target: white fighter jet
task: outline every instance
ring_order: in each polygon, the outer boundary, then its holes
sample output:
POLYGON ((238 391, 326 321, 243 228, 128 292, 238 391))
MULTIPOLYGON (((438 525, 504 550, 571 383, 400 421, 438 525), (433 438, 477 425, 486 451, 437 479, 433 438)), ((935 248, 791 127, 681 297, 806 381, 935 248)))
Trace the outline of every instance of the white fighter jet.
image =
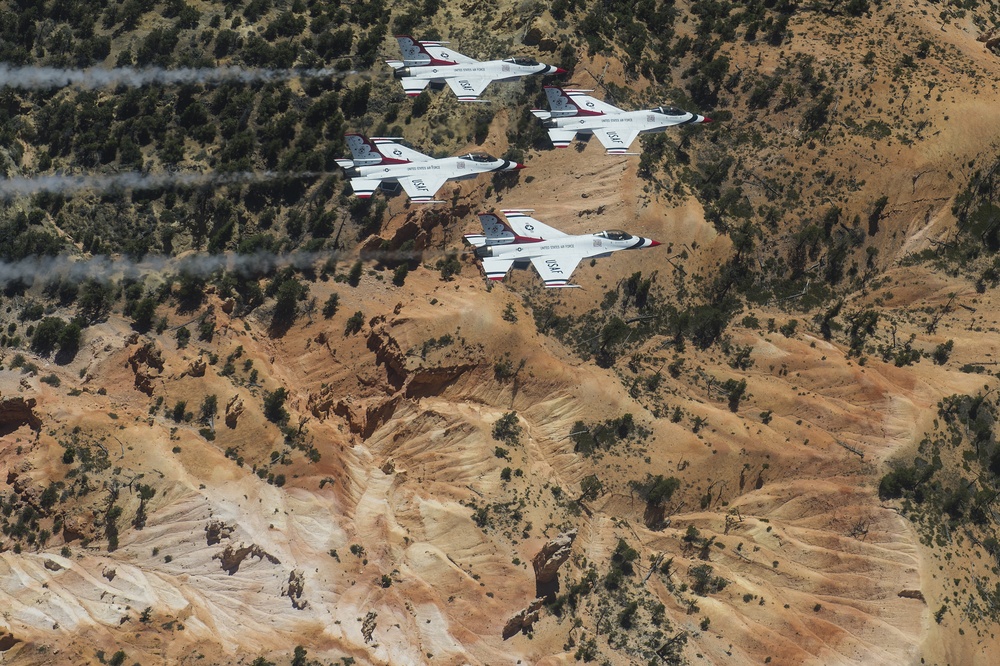
POLYGON ((359 134, 346 134, 345 139, 354 159, 336 159, 337 164, 347 170, 354 193, 361 198, 368 198, 384 183, 399 183, 412 201, 418 203, 443 203, 434 199, 435 193, 449 180, 463 180, 473 178, 482 173, 508 171, 523 169, 524 165, 504 159, 495 158, 485 153, 470 153, 456 157, 434 158, 395 142, 399 139, 379 137, 368 138, 359 134))
POLYGON ((553 144, 557 148, 566 148, 578 133, 590 133, 596 136, 609 154, 635 154, 626 152, 639 133, 661 132, 671 126, 712 122, 709 118, 672 107, 659 107, 648 110, 626 111, 587 95, 590 90, 572 90, 546 85, 545 90, 551 111, 532 109, 533 114, 544 121, 553 144))
POLYGON ((566 70, 522 57, 513 57, 502 60, 485 61, 481 62, 445 47, 448 42, 432 41, 417 41, 408 35, 396 36, 403 59, 386 61, 394 70, 394 76, 400 80, 407 95, 412 97, 418 95, 432 82, 449 85, 461 101, 477 101, 479 96, 493 80, 516 80, 524 76, 536 74, 563 74, 566 70))
POLYGON ((529 209, 501 210, 505 220, 495 213, 480 213, 479 217, 484 233, 465 235, 465 240, 474 247, 476 256, 482 259, 483 270, 490 281, 501 281, 515 262, 531 262, 548 288, 580 287, 568 283, 571 274, 582 259, 606 256, 615 251, 659 246, 660 242, 646 238, 634 236, 622 230, 608 230, 586 235, 568 235, 527 215, 529 209))

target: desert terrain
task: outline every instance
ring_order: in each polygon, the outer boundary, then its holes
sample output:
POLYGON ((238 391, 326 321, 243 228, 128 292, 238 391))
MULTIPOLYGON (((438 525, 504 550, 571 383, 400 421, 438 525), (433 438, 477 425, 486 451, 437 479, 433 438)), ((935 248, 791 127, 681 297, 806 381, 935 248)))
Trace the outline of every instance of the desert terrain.
MULTIPOLYGON (((661 53, 651 40, 642 58, 670 65, 670 81, 632 61, 624 37, 590 53, 584 3, 467 3, 439 8, 420 26, 464 46, 484 24, 492 31, 469 55, 527 53, 554 62, 570 44, 573 83, 631 107, 693 100, 691 80, 705 75, 716 122, 635 143, 643 156, 607 156, 596 139, 560 150, 517 143, 539 83, 493 84, 488 125, 477 141, 470 129, 487 105, 460 105, 447 89, 431 93, 427 113, 414 117, 381 63, 336 84, 342 110, 349 90, 371 86, 364 113, 339 115, 338 132, 398 125, 413 146, 449 154, 472 149, 519 157, 528 167, 515 178, 448 183, 440 194, 446 205, 420 208, 396 193, 355 209, 340 176, 310 181, 294 204, 276 194, 255 210, 250 186, 177 198, 210 231, 202 235, 160 196, 73 194, 56 205, 37 197, 4 198, 3 222, 31 212, 74 258, 127 252, 114 244, 154 223, 149 252, 166 260, 140 274, 138 296, 154 299, 152 325, 140 325, 126 272, 105 275, 109 305, 86 325, 72 357, 34 343, 42 320, 23 314, 40 303, 46 316, 72 321, 87 306, 61 300, 41 274, 3 295, 0 385, 0 662, 15 664, 872 664, 993 664, 1000 654, 995 628, 1000 605, 993 452, 999 305, 993 253, 956 253, 988 242, 1000 127, 1000 59, 979 40, 998 19, 992 4, 958 9, 918 1, 872 5, 856 16, 817 6, 788 11, 782 39, 720 38, 705 62, 726 59, 724 76, 685 71, 697 53, 661 53), (664 245, 581 263, 572 278, 581 289, 546 290, 530 266, 489 285, 461 236, 479 231, 476 211, 531 207, 537 218, 572 235, 619 227, 664 245), (222 270, 186 278, 176 262, 205 254, 241 255, 243 239, 265 235, 316 260, 241 277, 222 270), (907 465, 935 475, 897 495, 886 490, 885 477, 907 465), (300 285, 288 325, 277 325, 281 283, 300 285), (238 232, 213 250, 215 222, 230 214, 238 232), (322 237, 311 225, 326 212, 338 223, 322 237), (977 407, 951 407, 951 396, 979 397, 977 407), (95 239, 90 219, 106 219, 110 232, 95 239), (300 201, 310 231, 293 233, 300 201), (721 328, 696 322, 724 309, 721 328), (256 284, 260 303, 247 307, 247 282, 256 284)), ((8 177, 45 174, 87 163, 83 156, 19 134, 22 153, 3 152, 8 177)), ((224 162, 233 149, 221 120, 219 145, 187 143, 179 169, 224 162)), ((689 3, 677 4, 674 39, 726 32, 689 3)), ((83 93, 63 91, 13 99, 25 124, 40 124, 51 106, 83 93)), ((115 53, 162 21, 150 12, 130 31, 101 27, 115 53)), ((285 12, 294 18, 323 3, 267 3, 259 27, 285 12)), ((161 149, 143 147, 143 169, 164 167, 161 149)), ((202 29, 221 9, 193 1, 202 29)), ((383 34, 378 52, 391 57, 395 41, 383 34)), ((254 154, 250 168, 267 169, 267 156, 254 154)), ((289 100, 310 94, 293 80, 289 100)), ((235 29, 248 41, 254 19, 235 29)))

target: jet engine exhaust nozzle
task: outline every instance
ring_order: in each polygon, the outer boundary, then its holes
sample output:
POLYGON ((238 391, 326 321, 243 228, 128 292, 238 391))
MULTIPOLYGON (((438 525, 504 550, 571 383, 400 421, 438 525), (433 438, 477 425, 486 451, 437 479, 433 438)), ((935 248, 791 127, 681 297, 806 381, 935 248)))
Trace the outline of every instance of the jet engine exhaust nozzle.
POLYGON ((399 79, 410 76, 410 67, 402 67, 394 70, 393 74, 394 78, 399 79))

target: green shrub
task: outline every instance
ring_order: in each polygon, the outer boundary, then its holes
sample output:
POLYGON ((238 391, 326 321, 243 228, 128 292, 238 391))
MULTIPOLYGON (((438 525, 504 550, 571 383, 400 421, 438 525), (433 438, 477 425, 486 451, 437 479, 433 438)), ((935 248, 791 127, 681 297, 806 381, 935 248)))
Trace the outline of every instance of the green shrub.
POLYGON ((364 324, 364 314, 360 311, 358 311, 347 320, 345 327, 345 335, 351 335, 360 332, 364 324))
POLYGON ((509 444, 516 445, 520 443, 520 437, 522 430, 516 412, 511 411, 506 413, 494 423, 492 430, 492 436, 495 440, 507 442, 509 444))

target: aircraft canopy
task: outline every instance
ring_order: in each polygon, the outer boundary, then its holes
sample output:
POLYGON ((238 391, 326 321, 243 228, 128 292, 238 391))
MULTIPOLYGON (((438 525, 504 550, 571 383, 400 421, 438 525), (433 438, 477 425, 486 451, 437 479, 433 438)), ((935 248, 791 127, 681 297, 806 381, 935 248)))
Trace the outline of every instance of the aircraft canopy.
POLYGON ((621 241, 633 239, 633 236, 622 230, 607 230, 598 233, 597 236, 609 239, 610 240, 621 241))
POLYGON ((488 154, 481 152, 471 153, 464 155, 460 156, 460 159, 471 160, 469 161, 479 162, 483 163, 496 161, 496 159, 488 154))
POLYGON ((676 107, 668 106, 661 106, 652 110, 655 112, 670 116, 679 116, 686 115, 684 111, 676 107))
POLYGON ((538 61, 532 58, 524 57, 513 57, 504 59, 504 63, 505 62, 523 66, 534 66, 539 64, 538 61))

